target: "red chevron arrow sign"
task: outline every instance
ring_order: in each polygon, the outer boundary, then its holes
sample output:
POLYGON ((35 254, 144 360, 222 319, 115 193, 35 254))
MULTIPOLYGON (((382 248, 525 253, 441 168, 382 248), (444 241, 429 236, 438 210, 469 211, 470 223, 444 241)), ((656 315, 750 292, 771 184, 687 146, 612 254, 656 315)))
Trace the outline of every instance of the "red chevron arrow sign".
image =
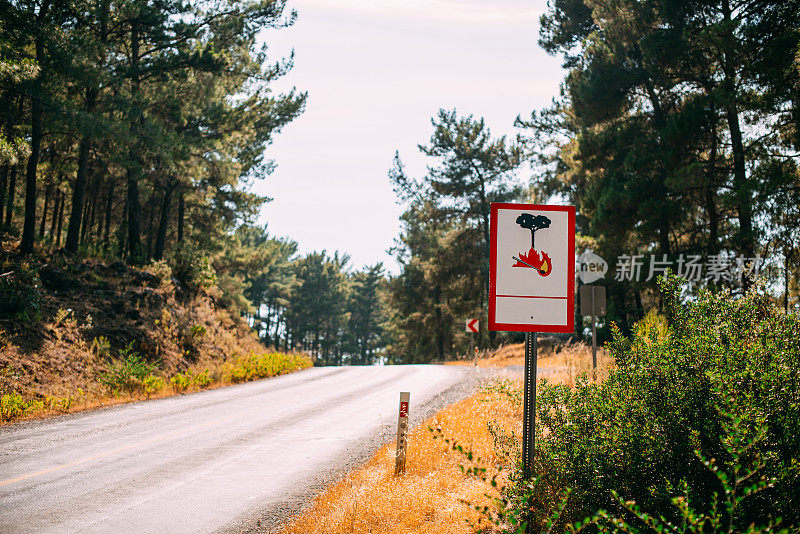
POLYGON ((467 319, 466 322, 466 332, 470 333, 478 333, 479 331, 479 323, 478 319, 467 319))

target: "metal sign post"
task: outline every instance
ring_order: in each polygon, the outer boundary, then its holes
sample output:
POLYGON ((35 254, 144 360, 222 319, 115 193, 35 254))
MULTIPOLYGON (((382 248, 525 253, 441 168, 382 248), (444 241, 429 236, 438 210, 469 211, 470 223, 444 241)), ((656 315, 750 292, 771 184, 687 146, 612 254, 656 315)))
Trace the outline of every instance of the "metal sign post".
POLYGON ((474 336, 470 335, 470 346, 469 350, 471 351, 473 358, 474 362, 474 366, 477 368, 478 364, 477 349, 476 351, 474 336))
MULTIPOLYGON (((575 227, 575 207, 569 206, 499 203, 492 203, 491 208, 490 237, 489 330, 526 332, 525 347, 522 458, 523 475, 527 478, 535 475, 536 394, 537 370, 537 336, 539 332, 574 333, 575 227)), ((532 527, 528 523, 527 532, 532 532, 532 527)))
POLYGON ((396 453, 395 476, 405 473, 407 445, 407 441, 406 437, 408 429, 408 414, 410 398, 410 392, 400 392, 400 398, 396 453))
POLYGON ((596 381, 596 370, 597 366, 596 349, 596 322, 597 324, 596 315, 596 292, 592 291, 591 295, 592 317, 592 356, 593 376, 593 380, 596 381))
POLYGON ((591 316, 592 326, 592 351, 593 373, 593 379, 596 380, 596 369, 597 365, 596 350, 596 330, 597 316, 605 316, 606 300, 606 291, 604 286, 593 286, 585 285, 581 287, 580 295, 581 299, 581 315, 586 316, 591 316))
POLYGON ((524 476, 529 477, 533 475, 534 467, 536 405, 537 359, 537 332, 526 333, 525 340, 524 392, 522 453, 524 476))

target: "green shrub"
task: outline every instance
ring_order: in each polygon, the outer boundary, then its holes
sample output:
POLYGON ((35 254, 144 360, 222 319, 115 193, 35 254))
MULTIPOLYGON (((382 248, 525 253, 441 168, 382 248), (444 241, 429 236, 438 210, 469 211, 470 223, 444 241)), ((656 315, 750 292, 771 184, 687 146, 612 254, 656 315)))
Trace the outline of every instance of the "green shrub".
POLYGON ((0 397, 0 420, 11 420, 19 418, 30 412, 41 411, 44 407, 44 402, 40 400, 34 400, 26 401, 22 395, 15 391, 1 396, 0 397))
POLYGON ((275 376, 306 368, 312 365, 309 359, 295 354, 276 353, 269 353, 251 354, 245 357, 239 357, 229 364, 224 373, 225 377, 232 383, 237 383, 275 376))
POLYGON ((172 269, 166 260, 156 260, 158 261, 153 261, 144 268, 151 274, 159 278, 161 285, 164 285, 169 283, 173 275, 172 269))
POLYGON ((104 385, 114 397, 122 393, 136 393, 145 392, 145 379, 157 370, 157 366, 149 363, 133 349, 130 343, 121 353, 117 360, 111 362, 99 378, 100 383, 104 385))
POLYGON ((191 380, 193 385, 201 389, 207 387, 212 383, 212 379, 209 375, 209 371, 206 369, 201 372, 194 375, 191 380))
POLYGON ((170 378, 170 383, 176 392, 184 392, 188 388, 191 383, 191 379, 189 375, 179 372, 170 378))
POLYGON ((617 363, 606 382, 594 385, 583 376, 574 388, 544 384, 537 394, 536 478, 526 480, 518 476, 503 494, 517 520, 528 510, 536 531, 544 531, 552 518, 557 532, 590 517, 591 527, 603 530, 658 531, 657 525, 701 525, 697 531, 716 531, 719 524, 732 531, 747 531, 754 525, 771 531, 781 517, 783 526, 800 526, 800 321, 796 315, 785 315, 757 287, 738 299, 727 293, 714 294, 704 291, 688 302, 679 303, 679 280, 672 277, 662 283, 662 295, 666 302, 662 316, 648 316, 628 340, 615 328, 614 340, 607 348, 617 363), (647 527, 645 516, 657 527, 647 527))
POLYGON ((42 297, 38 273, 35 268, 24 265, 17 265, 12 267, 0 269, 0 317, 29 317, 38 313, 42 297))
POLYGON ((23 415, 27 406, 22 396, 16 392, 2 395, 0 398, 0 418, 4 420, 9 420, 17 418, 23 415))
POLYGON ((164 379, 159 376, 150 374, 144 377, 142 381, 142 388, 145 394, 149 396, 160 391, 166 387, 166 383, 164 379))
POLYGON ((192 246, 183 243, 177 250, 174 255, 170 266, 173 275, 187 290, 196 291, 203 289, 207 289, 213 285, 216 278, 216 275, 207 255, 198 250, 192 246))

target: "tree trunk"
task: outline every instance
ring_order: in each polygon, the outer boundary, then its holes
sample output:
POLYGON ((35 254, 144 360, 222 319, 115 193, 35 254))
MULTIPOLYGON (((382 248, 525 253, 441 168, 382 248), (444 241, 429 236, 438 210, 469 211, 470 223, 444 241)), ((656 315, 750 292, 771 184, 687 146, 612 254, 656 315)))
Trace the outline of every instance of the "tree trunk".
POLYGON ((8 164, 4 164, 0 170, 0 223, 2 223, 2 218, 3 210, 7 196, 8 182, 10 167, 8 164))
MULTIPOLYGON (((730 133, 734 167, 733 191, 739 222, 739 234, 738 238, 740 251, 747 257, 753 257, 755 249, 753 229, 752 199, 747 181, 746 172, 745 153, 736 100, 736 90, 735 69, 733 64, 734 52, 733 35, 724 36, 724 52, 723 67, 724 77, 723 84, 726 95, 725 107, 726 117, 730 133)), ((726 23, 731 24, 731 13, 729 1, 723 0, 723 14, 726 23)))
POLYGON ((434 291, 435 315, 437 323, 437 348, 439 361, 444 361, 444 345, 445 347, 444 333, 443 316, 440 305, 441 293, 440 286, 435 286, 434 291))
POLYGON ((184 223, 185 209, 184 192, 181 188, 179 192, 178 203, 178 216, 177 227, 178 225, 177 242, 182 244, 184 233, 184 223))
POLYGON ((128 252, 130 263, 137 264, 142 263, 141 228, 141 209, 139 200, 138 179, 133 172, 129 168, 127 184, 128 188, 127 194, 128 236, 128 252))
POLYGON ((716 185, 716 165, 718 146, 718 142, 716 124, 712 126, 712 135, 709 162, 706 174, 707 187, 705 193, 705 208, 707 213, 709 226, 709 232, 708 253, 712 255, 717 253, 719 249, 719 216, 716 203, 717 190, 716 185))
MULTIPOLYGON (((94 237, 95 226, 97 215, 100 212, 102 204, 100 204, 101 199, 100 192, 102 189, 103 181, 101 176, 98 176, 95 189, 96 193, 93 197, 91 205, 92 205, 90 219, 89 219, 87 236, 90 240, 94 237)), ((100 233, 98 227, 98 237, 100 233)))
POLYGON ((147 236, 147 257, 148 259, 152 258, 153 249, 154 225, 154 216, 156 200, 156 190, 154 186, 147 203, 147 215, 148 219, 147 236))
POLYGON ((116 182, 113 175, 109 175, 108 183, 109 182, 107 195, 105 217, 105 221, 104 236, 103 240, 105 245, 108 246, 110 239, 110 232, 111 220, 113 205, 113 198, 116 182))
POLYGON ((39 238, 43 239, 46 226, 47 217, 48 209, 53 190, 53 186, 52 182, 48 181, 46 185, 45 192, 43 207, 40 225, 39 230, 39 238))
POLYGON ((30 144, 31 152, 28 160, 26 172, 26 189, 24 222, 20 250, 21 254, 26 255, 32 253, 35 239, 37 170, 41 147, 42 133, 43 109, 41 96, 42 82, 45 75, 44 66, 44 36, 43 25, 49 6, 49 0, 44 0, 41 5, 37 17, 37 27, 38 33, 35 40, 36 60, 40 68, 33 84, 31 111, 31 131, 30 144))
POLYGON ((9 177, 8 192, 6 202, 5 225, 10 226, 13 221, 13 211, 15 198, 17 170, 19 166, 13 165, 10 169, 9 177))
POLYGON ((51 219, 50 232, 50 240, 53 241, 59 212, 62 201, 63 202, 62 198, 63 194, 59 188, 56 188, 55 199, 54 201, 53 212, 51 219))
MULTIPOLYGON (((82 223, 80 229, 80 243, 84 243, 86 239, 87 235, 89 221, 89 217, 91 212, 92 206, 94 200, 94 196, 87 196, 84 203, 82 217, 82 223)), ((96 187, 96 180, 94 185, 93 189, 97 188, 96 187)))
POLYGON ((163 200, 162 202, 158 232, 155 244, 155 249, 153 255, 153 259, 157 260, 161 260, 163 257, 171 204, 172 196, 175 189, 175 185, 168 185, 165 189, 163 200))
POLYGON ((789 298, 790 276, 790 259, 792 255, 793 251, 792 249, 784 250, 785 259, 784 260, 784 310, 788 315, 789 307, 789 298))
MULTIPOLYGON (((16 163, 10 167, 8 180, 7 193, 5 200, 5 204, 0 203, 0 221, 2 218, 3 212, 3 208, 6 207, 5 216, 5 225, 10 226, 13 220, 13 212, 16 188, 16 179, 18 170, 18 166, 16 163)), ((24 110, 24 96, 20 95, 18 99, 16 118, 20 121, 23 116, 24 110)), ((7 135, 9 139, 13 138, 15 133, 14 122, 10 117, 6 125, 7 135)))
MULTIPOLYGON (((128 153, 130 159, 127 170, 127 199, 128 237, 128 253, 130 263, 137 264, 141 263, 142 259, 141 232, 141 210, 139 198, 138 179, 138 171, 134 168, 133 161, 138 161, 139 157, 137 146, 135 142, 128 153)), ((138 107, 139 81, 139 75, 138 71, 140 47, 138 21, 134 19, 131 30, 131 69, 132 73, 131 104, 134 109, 138 107)), ((131 122, 130 126, 135 140, 137 126, 141 125, 141 110, 136 110, 129 118, 131 122)))
MULTIPOLYGON (((89 155, 91 148, 88 135, 84 135, 79 146, 78 164, 78 168, 72 196, 72 201, 68 229, 65 246, 66 251, 73 252, 77 251, 80 239, 80 230, 82 226, 82 218, 85 201, 85 196, 87 181, 89 155)), ((90 93, 87 90, 87 99, 90 93)))
POLYGON ((644 316, 644 309, 640 290, 634 290, 634 295, 636 310, 636 318, 634 322, 641 320, 644 316))
POLYGON ((37 184, 37 169, 40 153, 42 134, 42 122, 43 108, 38 94, 32 100, 31 139, 31 153, 28 159, 26 175, 24 223, 20 251, 24 255, 30 254, 33 250, 35 235, 37 184))
POLYGON ((64 207, 66 199, 66 193, 61 193, 61 203, 59 211, 57 227, 56 234, 56 249, 60 246, 61 235, 62 231, 62 226, 64 215, 64 207))
POLYGON ((117 234, 118 241, 117 245, 118 251, 119 256, 124 257, 127 249, 127 226, 126 228, 128 217, 128 204, 127 195, 126 195, 123 207, 121 222, 117 234))

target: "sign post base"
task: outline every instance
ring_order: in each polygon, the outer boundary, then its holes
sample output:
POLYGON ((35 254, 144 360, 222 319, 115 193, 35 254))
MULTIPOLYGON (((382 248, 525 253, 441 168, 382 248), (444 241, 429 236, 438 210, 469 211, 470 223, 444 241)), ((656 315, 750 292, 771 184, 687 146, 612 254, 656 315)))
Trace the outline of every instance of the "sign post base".
MULTIPOLYGON (((537 361, 537 332, 526 333, 525 344, 524 387, 523 412, 523 430, 522 449, 523 473, 525 478, 531 478, 535 472, 535 437, 536 403, 537 361)), ((529 523, 526 528, 526 534, 532 534, 532 528, 529 523)))

